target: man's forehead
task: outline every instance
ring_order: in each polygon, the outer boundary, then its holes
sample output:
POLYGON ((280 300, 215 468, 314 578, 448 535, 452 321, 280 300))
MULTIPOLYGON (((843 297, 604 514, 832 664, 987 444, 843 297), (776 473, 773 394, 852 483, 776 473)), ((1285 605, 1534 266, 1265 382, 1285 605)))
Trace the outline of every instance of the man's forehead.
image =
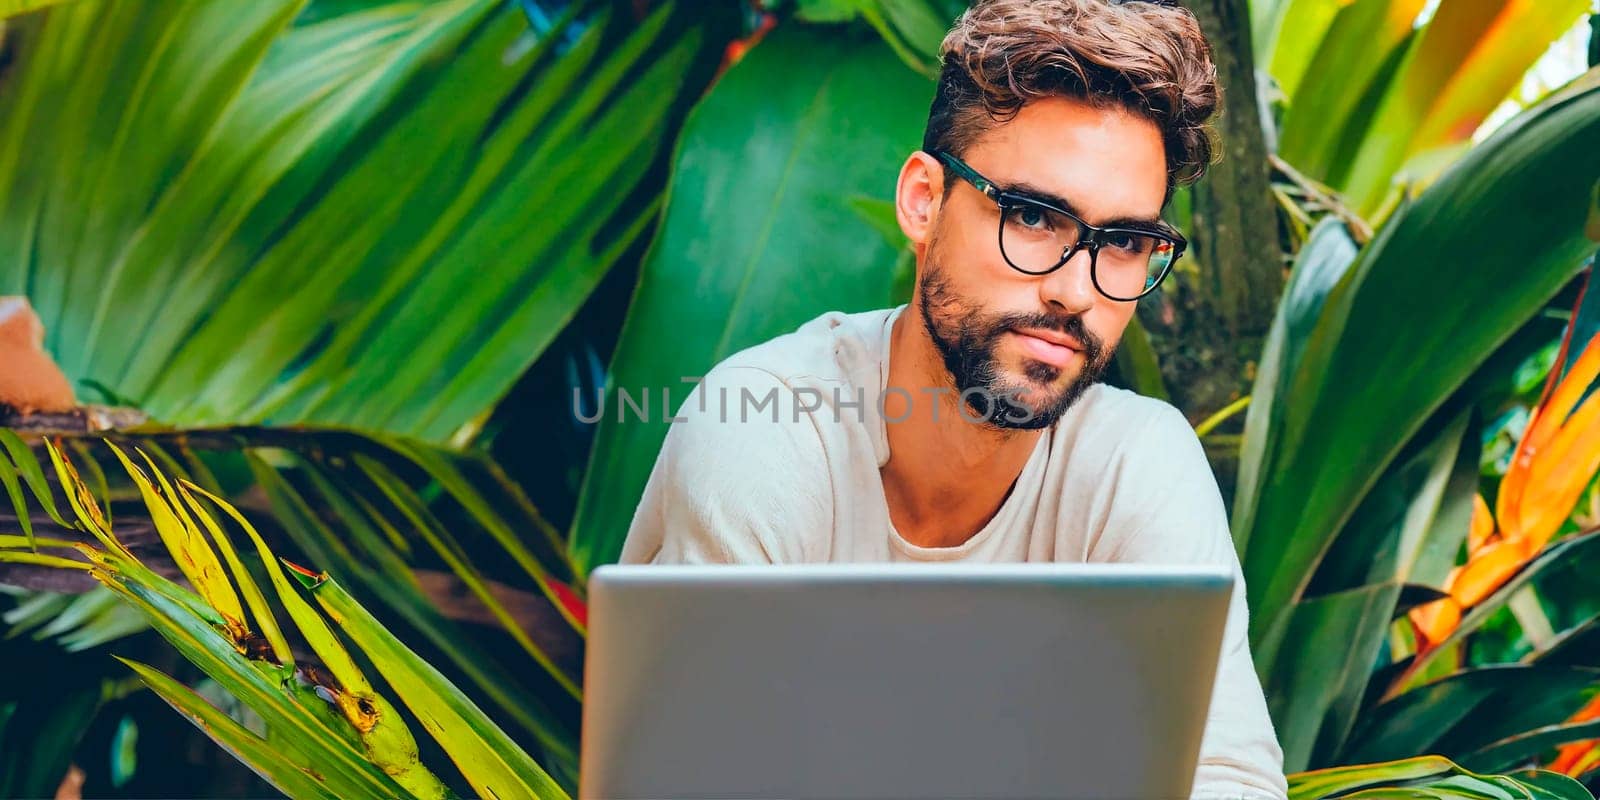
POLYGON ((1166 194, 1167 176, 1164 146, 1159 128, 1148 119, 1115 106, 1097 107, 1069 98, 1047 98, 1026 104, 1015 116, 986 130, 968 150, 968 162, 990 179, 1002 184, 1022 184, 1087 205, 1092 194, 1098 207, 1093 209, 1112 216, 1147 215, 1159 211, 1166 194))
POLYGON ((1153 218, 1159 215, 1166 197, 1167 171, 1159 133, 1151 124, 1148 135, 1140 130, 1142 120, 1131 118, 1104 124, 1078 124, 1048 128, 1030 123, 1019 114, 1016 119, 990 130, 967 150, 966 162, 1003 189, 1019 191, 1047 201, 1055 200, 1089 217, 1104 219, 1127 218, 1153 218))

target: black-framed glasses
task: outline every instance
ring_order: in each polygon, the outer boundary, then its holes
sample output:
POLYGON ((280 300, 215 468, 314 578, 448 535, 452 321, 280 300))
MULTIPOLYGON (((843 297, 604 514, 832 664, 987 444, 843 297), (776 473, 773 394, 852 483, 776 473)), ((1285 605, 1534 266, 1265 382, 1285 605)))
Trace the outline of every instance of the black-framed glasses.
POLYGON ((1028 275, 1046 275, 1064 266, 1080 249, 1089 252, 1091 278, 1097 290, 1112 301, 1133 302, 1150 293, 1161 283, 1188 245, 1184 237, 1164 223, 1153 223, 1150 228, 1098 227, 1087 223, 1066 209, 1030 196, 1000 188, 954 155, 941 151, 932 154, 956 174, 995 202, 1000 210, 999 245, 1003 258, 1013 269, 1028 275))

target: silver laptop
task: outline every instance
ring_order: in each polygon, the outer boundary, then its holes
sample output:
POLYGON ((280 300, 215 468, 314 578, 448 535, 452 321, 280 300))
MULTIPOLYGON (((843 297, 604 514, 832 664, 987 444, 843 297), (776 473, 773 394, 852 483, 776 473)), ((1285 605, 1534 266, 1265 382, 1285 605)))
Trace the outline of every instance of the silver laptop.
POLYGON ((1096 564, 934 565, 857 564, 788 566, 607 566, 592 574, 581 752, 580 798, 1187 798, 1194 775, 1233 579, 1226 569, 1096 564))

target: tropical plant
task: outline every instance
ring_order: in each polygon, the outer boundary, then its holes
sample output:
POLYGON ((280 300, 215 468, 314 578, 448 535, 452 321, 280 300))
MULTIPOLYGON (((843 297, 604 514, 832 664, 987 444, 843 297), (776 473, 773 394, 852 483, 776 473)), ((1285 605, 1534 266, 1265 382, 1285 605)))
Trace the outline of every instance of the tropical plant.
MULTIPOLYGON (((928 1, 797 3, 811 19, 864 18, 893 46, 846 31, 783 23, 723 76, 678 132, 675 116, 720 65, 731 22, 666 6, 637 21, 622 2, 601 18, 584 4, 530 38, 523 12, 488 0, 408 4, 263 4, 242 19, 204 2, 173 3, 151 18, 93 0, 13 21, 15 55, 0 92, 0 181, 19 188, 0 201, 0 290, 36 297, 68 375, 179 427, 106 434, 151 456, 142 466, 79 437, 62 440, 120 526, 143 518, 175 572, 75 512, 47 522, 21 510, 20 495, 79 484, 34 450, 10 439, 0 470, 18 512, 10 563, 61 557, 27 548, 31 540, 90 547, 89 569, 144 592, 30 599, 18 621, 79 644, 102 642, 123 623, 93 610, 128 606, 164 634, 182 630, 184 653, 259 717, 290 725, 316 714, 321 733, 301 750, 269 753, 155 670, 137 672, 191 714, 227 730, 230 750, 308 797, 353 789, 388 764, 419 794, 453 783, 427 736, 410 770, 400 726, 364 730, 363 692, 411 703, 455 694, 430 676, 403 690, 389 672, 418 666, 362 617, 346 660, 311 613, 290 616, 342 691, 267 692, 247 673, 289 675, 251 594, 289 608, 266 551, 287 547, 333 577, 312 599, 348 591, 523 745, 551 782, 508 755, 529 791, 572 789, 577 663, 562 647, 581 640, 583 576, 614 557, 666 425, 605 420, 599 428, 571 531, 562 538, 496 465, 477 451, 491 410, 621 256, 638 248, 664 205, 609 375, 610 391, 679 385, 730 352, 789 329, 822 310, 878 308, 905 298, 909 264, 885 209, 895 163, 914 144, 929 93, 928 1), (235 570, 216 534, 207 560, 189 532, 211 532, 201 488, 261 527, 235 570), (462 633, 420 575, 433 566, 509 639, 511 650, 462 633), (187 589, 174 581, 183 559, 229 566, 187 589), (667 199, 647 166, 678 136, 667 199), (550 625, 528 627, 512 607, 511 580, 550 625), (334 757, 336 787, 301 770, 334 757), (153 119, 172 123, 173 139, 142 140, 153 119), (142 76, 138 91, 101 71, 142 76), (84 63, 89 79, 50 66, 84 63), (821 67, 796 80, 796 59, 821 67)), ((1381 221, 1369 244, 1334 220, 1310 227, 1260 365, 1248 425, 1234 527, 1250 584, 1257 660, 1292 769, 1444 751, 1470 769, 1513 769, 1590 729, 1567 721, 1595 680, 1571 647, 1536 663, 1473 670, 1442 646, 1424 680, 1379 703, 1408 653, 1389 621, 1438 592, 1467 528, 1482 420, 1505 400, 1505 377, 1558 333, 1538 312, 1574 277, 1584 247, 1581 216, 1596 167, 1597 78, 1592 74, 1518 118, 1381 221), (1356 381, 1367 369, 1405 381, 1356 381), (1449 264, 1449 281, 1415 266, 1449 264)), ((1425 796, 1584 796, 1545 774, 1484 779, 1434 758, 1295 776, 1296 798, 1405 790, 1425 796)), ((1556 544, 1462 618, 1463 639, 1531 582, 1581 563, 1588 540, 1556 544)), ((92 710, 110 685, 91 680, 76 702, 92 710)), ((1340 202, 1308 178, 1292 190, 1340 202)), ((468 786, 487 774, 456 758, 468 786)), ((3 718, 33 709, 0 699, 3 718)), ((84 514, 101 505, 74 491, 84 514)))
MULTIPOLYGON (((1498 417, 1512 371, 1552 338, 1551 323, 1536 316, 1574 277, 1595 243, 1584 234, 1595 186, 1569 177, 1600 175, 1600 156, 1587 142, 1600 131, 1600 71, 1593 71, 1513 121, 1455 165, 1417 199, 1401 204, 1369 245, 1358 250, 1337 220, 1319 225, 1299 257, 1257 377, 1232 521, 1249 584, 1254 652, 1291 769, 1434 752, 1463 757, 1545 725, 1558 723, 1575 710, 1596 676, 1585 666, 1532 664, 1477 668, 1462 662, 1445 675, 1404 669, 1416 646, 1389 639, 1390 621, 1412 605, 1437 598, 1442 584, 1469 529, 1483 419, 1498 417), (1497 239, 1488 221, 1522 231, 1515 240, 1497 239), (1418 265, 1447 265, 1449 278, 1418 265), (1396 376, 1393 382, 1358 379, 1367 375, 1396 376), (1415 302, 1447 293, 1449 302, 1415 302), (1531 208, 1529 196, 1550 204, 1531 208)), ((1455 630, 1458 637, 1479 628, 1491 610, 1504 607, 1522 584, 1564 559, 1582 559, 1588 539, 1574 539, 1547 553, 1478 603, 1455 630)), ((1538 492, 1589 477, 1571 463, 1538 492)))
MULTIPOLYGON (((130 455, 109 439, 105 444, 136 487, 160 538, 160 550, 179 571, 187 587, 155 570, 119 537, 94 491, 85 485, 60 444, 44 443, 73 528, 91 535, 91 543, 22 535, 0 538, 0 562, 85 571, 146 621, 191 662, 250 712, 227 714, 185 685, 152 666, 122 658, 145 685, 274 787, 292 797, 454 798, 459 781, 481 797, 565 798, 564 789, 446 677, 389 631, 330 575, 279 560, 245 515, 222 498, 187 480, 170 480, 147 454, 130 455), (421 726, 460 773, 442 778, 443 764, 422 757, 414 731, 421 726), (239 545, 212 507, 244 534, 248 545, 239 545)), ((1432 797, 1587 798, 1582 786, 1555 774, 1532 772, 1511 776, 1478 776, 1437 758, 1352 771, 1348 769, 1294 776, 1292 797, 1365 796, 1346 792, 1404 787, 1432 797)), ((49 483, 29 486, 36 502, 55 516, 59 505, 49 483)), ((35 465, 21 457, 11 464, 29 473, 35 465)))
MULTIPOLYGON (((1452 570, 1442 586, 1447 596, 1410 610, 1410 618, 1416 628, 1418 654, 1426 654, 1447 641, 1458 630, 1463 614, 1503 585, 1541 552, 1572 515, 1574 508, 1600 468, 1600 395, 1588 392, 1600 374, 1600 337, 1591 340, 1566 374, 1537 408, 1512 456, 1510 468, 1498 487, 1497 512, 1491 512, 1481 495, 1474 495, 1471 521, 1468 530, 1466 563, 1452 570)), ((1565 363, 1564 352, 1556 363, 1565 363)), ((1552 370, 1551 379, 1561 371, 1552 370)))
POLYGON ((1583 786, 1570 778, 1546 771, 1530 771, 1511 776, 1491 776, 1472 773, 1445 759, 1437 757, 1418 757, 1379 765, 1333 768, 1290 776, 1289 789, 1290 800, 1311 800, 1315 798, 1349 798, 1353 799, 1404 798, 1447 800, 1470 798, 1476 800, 1550 800, 1587 797, 1589 793, 1583 786))
POLYGON ((1283 103, 1275 152, 1299 172, 1334 189, 1348 206, 1367 218, 1381 216, 1403 192, 1424 186, 1469 148, 1474 134, 1554 41, 1574 28, 1591 5, 1587 0, 1440 2, 1431 12, 1425 0, 1265 0, 1251 4, 1257 61, 1275 81, 1283 103))
MULTIPOLYGON (((738 28, 738 14, 665 3, 638 17, 631 2, 576 2, 554 18, 502 0, 454 0, 438 3, 276 0, 241 8, 213 1, 143 4, 80 0, 7 20, 0 64, 0 292, 32 298, 48 328, 50 351, 81 392, 142 409, 118 418, 156 419, 136 441, 166 466, 220 496, 249 498, 278 544, 329 568, 518 736, 564 786, 574 785, 582 625, 562 541, 511 479, 479 450, 479 428, 523 370, 552 341, 614 264, 641 245, 657 216, 663 162, 680 117, 721 63, 723 45, 738 28), (531 208, 546 224, 526 225, 531 208)), ((103 591, 24 592, 5 613, 7 628, 96 653, 145 625, 103 591)), ((37 736, 34 697, 0 693, 0 795, 49 793, 87 726, 62 713, 61 736, 37 736), (31 765, 15 783, 6 763, 31 765)), ((88 715, 123 694, 127 682, 101 668, 73 698, 88 715)), ((6 536, 61 526, 21 515, 0 522, 6 536)), ((46 473, 0 471, 11 499, 46 473)), ((81 453, 93 483, 105 480, 93 453, 81 453)), ((6 16, 41 4, 6 5, 6 16)))
POLYGON ((15 20, 14 53, 0 107, 0 294, 27 295, 52 334, 51 349, 68 377, 95 385, 169 424, 346 424, 458 445, 472 441, 476 424, 566 323, 609 268, 650 230, 659 187, 644 178, 671 140, 673 118, 717 64, 716 15, 686 14, 665 3, 643 20, 583 3, 542 32, 502 0, 377 4, 296 26, 306 0, 269 0, 247 6, 191 0, 157 5, 81 1, 15 20), (545 224, 524 224, 532 208, 545 224))
MULTIPOLYGON (((236 487, 253 483, 262 493, 255 500, 266 537, 339 574, 340 581, 502 724, 566 787, 575 786, 583 614, 565 585, 572 579, 558 542, 545 537, 523 538, 525 531, 554 532, 491 462, 397 439, 341 433, 287 435, 220 429, 121 435, 118 441, 147 453, 169 473, 216 493, 248 494, 236 487), (210 467, 219 465, 243 474, 218 478, 210 467)), ((35 638, 61 640, 74 649, 94 648, 146 626, 143 618, 105 612, 110 592, 52 582, 64 593, 38 593, 7 615, 14 634, 36 627, 35 638)), ((125 522, 120 533, 132 552, 156 568, 181 575, 173 558, 154 547, 157 529, 135 486, 115 483, 119 469, 111 453, 71 437, 64 446, 125 522)), ((18 462, 0 460, 0 479, 15 502, 26 492, 49 491, 49 463, 41 465, 15 435, 0 429, 0 441, 18 462)), ((31 516, 20 512, 17 539, 76 540, 47 507, 31 516)), ((6 580, 28 584, 27 576, 0 570, 6 580)), ((103 649, 92 649, 76 658, 104 657, 103 649)))
MULTIPOLYGON (((106 444, 137 487, 162 545, 188 586, 156 572, 117 537, 98 499, 79 478, 72 462, 58 446, 46 445, 75 528, 93 536, 93 544, 29 536, 0 538, 0 561, 85 571, 117 598, 135 610, 190 661, 255 714, 257 729, 223 712, 168 675, 148 665, 124 660, 147 686, 272 785, 292 797, 444 798, 457 795, 420 756, 413 728, 419 725, 443 750, 474 794, 481 797, 566 797, 561 787, 475 704, 423 658, 402 643, 331 576, 277 560, 260 534, 236 508, 193 482, 169 480, 151 457, 139 451, 136 461, 113 443, 106 444), (237 547, 204 501, 209 501, 242 529, 251 545, 237 547), (240 555, 253 550, 272 590, 268 593, 240 555), (315 659, 296 655, 290 634, 310 648, 315 659), (79 558, 40 552, 37 548, 70 548, 79 558), (293 626, 280 628, 279 615, 286 615, 293 626), (372 665, 363 669, 357 654, 372 665)), ((33 486, 37 502, 56 516, 58 502, 48 487, 33 486)))

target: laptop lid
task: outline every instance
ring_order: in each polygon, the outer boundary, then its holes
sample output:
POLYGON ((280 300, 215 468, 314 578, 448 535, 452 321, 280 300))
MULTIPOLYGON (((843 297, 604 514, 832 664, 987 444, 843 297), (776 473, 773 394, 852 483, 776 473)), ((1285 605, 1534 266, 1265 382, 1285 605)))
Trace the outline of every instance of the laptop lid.
POLYGON ((1215 675, 1233 578, 1225 569, 1125 564, 851 564, 776 566, 607 565, 592 574, 579 797, 1076 798, 1186 797, 1191 786, 1215 675))

